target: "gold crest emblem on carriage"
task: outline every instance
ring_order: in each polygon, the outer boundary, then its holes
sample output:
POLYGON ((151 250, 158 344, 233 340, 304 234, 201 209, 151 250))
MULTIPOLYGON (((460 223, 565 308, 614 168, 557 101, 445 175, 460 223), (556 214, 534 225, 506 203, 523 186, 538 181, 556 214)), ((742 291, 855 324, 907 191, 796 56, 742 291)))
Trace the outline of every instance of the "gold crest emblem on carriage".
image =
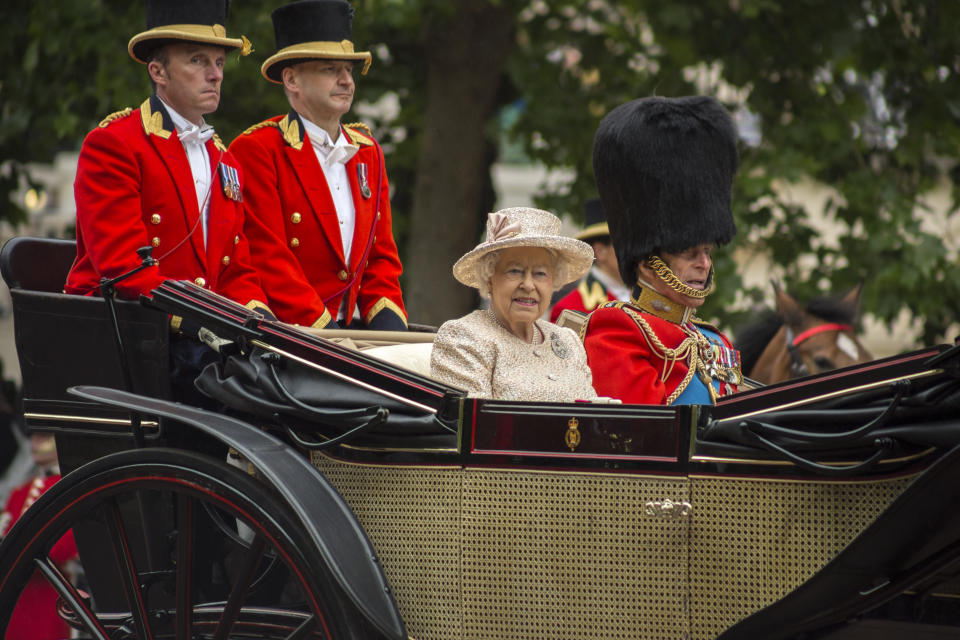
POLYGON ((574 451, 581 441, 581 435, 578 429, 579 421, 573 416, 568 422, 568 428, 565 434, 565 442, 571 451, 574 451))

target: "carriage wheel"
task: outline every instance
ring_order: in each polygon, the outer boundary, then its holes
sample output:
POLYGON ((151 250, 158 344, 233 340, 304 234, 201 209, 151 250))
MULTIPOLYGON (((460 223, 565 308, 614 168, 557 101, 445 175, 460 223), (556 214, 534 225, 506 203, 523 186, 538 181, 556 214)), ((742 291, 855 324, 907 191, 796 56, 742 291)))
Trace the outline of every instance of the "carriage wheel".
POLYGON ((178 640, 260 638, 289 640, 354 637, 338 612, 338 595, 324 571, 323 559, 297 528, 285 504, 276 494, 250 476, 214 459, 182 450, 144 449, 112 454, 88 464, 61 479, 24 514, 0 546, 0 637, 5 637, 9 619, 29 579, 46 581, 58 593, 58 615, 76 630, 74 637, 108 640, 169 638, 178 640), (50 557, 55 543, 71 531, 79 551, 78 560, 61 568, 50 557))

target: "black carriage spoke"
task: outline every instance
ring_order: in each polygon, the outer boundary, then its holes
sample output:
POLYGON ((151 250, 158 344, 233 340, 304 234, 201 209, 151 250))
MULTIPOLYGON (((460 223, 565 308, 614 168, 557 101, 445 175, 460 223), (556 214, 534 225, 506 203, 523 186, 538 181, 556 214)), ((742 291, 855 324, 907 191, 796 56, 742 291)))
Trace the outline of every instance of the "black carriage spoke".
POLYGON ((194 534, 194 526, 195 502, 193 498, 187 495, 177 495, 177 540, 176 563, 176 640, 189 640, 192 636, 192 601, 194 534))
POLYGON ((104 506, 105 520, 110 533, 116 564, 120 574, 128 604, 136 629, 137 637, 147 640, 152 640, 152 633, 149 622, 147 611, 131 551, 127 533, 119 506, 114 500, 104 506))
POLYGON ((236 576, 220 622, 217 628, 212 640, 226 640, 240 613, 244 599, 263 557, 266 547, 266 541, 261 535, 257 535, 253 540, 236 576))
POLYGON ((79 593, 48 556, 43 558, 35 558, 34 562, 37 568, 47 581, 72 610, 78 619, 84 624, 86 632, 90 634, 93 640, 110 640, 107 632, 97 619, 95 615, 84 602, 79 593))

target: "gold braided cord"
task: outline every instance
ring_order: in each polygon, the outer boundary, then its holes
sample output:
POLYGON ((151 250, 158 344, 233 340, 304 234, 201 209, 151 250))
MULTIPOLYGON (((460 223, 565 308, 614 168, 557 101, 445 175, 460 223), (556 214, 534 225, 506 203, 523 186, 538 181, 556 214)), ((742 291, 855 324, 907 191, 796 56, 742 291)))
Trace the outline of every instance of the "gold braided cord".
POLYGON ((114 112, 108 115, 99 123, 98 127, 103 128, 107 126, 114 121, 126 116, 130 114, 134 110, 128 107, 122 110, 114 112))
POLYGON ((279 128, 279 124, 277 122, 270 120, 266 120, 259 123, 253 125, 247 128, 241 135, 247 135, 264 127, 275 127, 279 128))
POLYGON ((666 405, 672 404, 686 388, 693 376, 700 368, 700 360, 697 347, 697 340, 692 335, 685 338, 676 349, 671 349, 665 346, 643 317, 639 313, 628 307, 623 306, 620 308, 631 317, 640 330, 650 349, 658 355, 664 362, 664 369, 661 373, 661 381, 665 381, 677 360, 682 359, 687 359, 688 371, 677 387, 666 399, 666 405), (669 363, 670 369, 666 368, 669 363))
POLYGON ((660 278, 664 283, 677 293, 696 299, 701 299, 706 298, 713 290, 715 281, 711 278, 708 286, 702 290, 692 288, 679 280, 666 263, 661 260, 658 256, 651 256, 647 258, 647 264, 660 278))

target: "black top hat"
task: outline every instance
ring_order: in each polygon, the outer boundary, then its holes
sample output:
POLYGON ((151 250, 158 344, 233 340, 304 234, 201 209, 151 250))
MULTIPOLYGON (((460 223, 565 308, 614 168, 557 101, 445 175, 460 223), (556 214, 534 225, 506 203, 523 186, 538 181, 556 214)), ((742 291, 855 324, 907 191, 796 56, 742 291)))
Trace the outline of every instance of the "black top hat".
POLYGON ((584 202, 584 229, 579 232, 575 237, 586 242, 604 238, 609 238, 610 232, 601 200, 597 197, 584 202))
POLYGON ((241 55, 248 55, 252 50, 252 46, 245 36, 238 38, 230 38, 226 36, 225 24, 229 0, 146 0, 146 22, 147 30, 136 35, 128 42, 128 52, 138 62, 147 63, 150 52, 156 47, 171 41, 192 42, 221 46, 229 50, 241 48, 241 55))
POLYGON ((354 11, 347 0, 302 0, 279 7, 271 13, 275 34, 277 52, 263 63, 261 71, 265 78, 276 83, 282 83, 282 71, 284 67, 307 60, 316 59, 363 60, 364 64, 361 73, 365 75, 372 61, 371 52, 356 52, 350 39, 354 11))
POLYGON ((625 282, 635 282, 638 263, 659 251, 677 252, 702 244, 726 244, 737 233, 730 205, 732 180, 738 164, 735 127, 727 111, 713 98, 704 95, 678 98, 650 97, 629 102, 614 109, 603 118, 595 136, 593 154, 594 174, 606 214, 622 277, 625 282))

